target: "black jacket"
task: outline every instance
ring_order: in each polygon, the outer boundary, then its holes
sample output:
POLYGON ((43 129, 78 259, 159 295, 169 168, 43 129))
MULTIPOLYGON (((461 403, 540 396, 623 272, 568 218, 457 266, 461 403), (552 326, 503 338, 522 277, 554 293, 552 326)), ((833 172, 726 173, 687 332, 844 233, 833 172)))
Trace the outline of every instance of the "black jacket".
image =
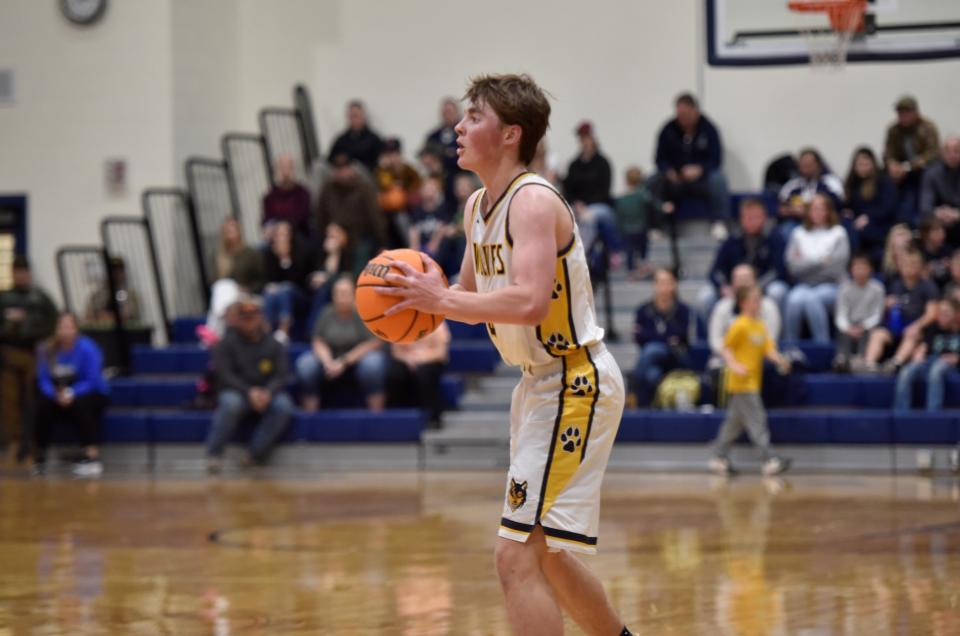
POLYGON ((288 376, 288 359, 286 350, 275 338, 265 332, 256 340, 249 340, 240 335, 236 330, 231 329, 217 345, 214 352, 214 366, 218 390, 234 390, 244 394, 253 387, 265 388, 273 395, 283 390, 288 376))
POLYGON ((32 349, 41 341, 52 335, 55 329, 58 316, 57 308, 47 293, 38 287, 32 286, 26 289, 14 288, 0 293, 0 344, 26 349, 32 349), (9 309, 21 309, 24 314, 23 320, 8 320, 9 309))

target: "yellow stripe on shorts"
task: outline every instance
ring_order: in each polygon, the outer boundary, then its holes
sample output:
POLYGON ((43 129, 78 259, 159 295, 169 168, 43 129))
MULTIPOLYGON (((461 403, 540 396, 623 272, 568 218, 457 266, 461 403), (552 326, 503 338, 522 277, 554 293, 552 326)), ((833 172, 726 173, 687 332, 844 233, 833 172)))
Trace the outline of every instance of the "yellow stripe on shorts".
POLYGON ((563 375, 558 411, 553 433, 553 440, 547 459, 536 518, 536 523, 549 512, 553 504, 570 482, 584 458, 599 394, 599 374, 587 348, 581 348, 563 357, 563 375))

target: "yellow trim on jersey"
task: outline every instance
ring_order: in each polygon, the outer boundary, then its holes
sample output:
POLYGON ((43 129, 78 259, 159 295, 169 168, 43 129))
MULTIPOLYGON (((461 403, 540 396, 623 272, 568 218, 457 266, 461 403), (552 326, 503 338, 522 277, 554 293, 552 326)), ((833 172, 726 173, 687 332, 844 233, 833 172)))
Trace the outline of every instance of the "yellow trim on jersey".
POLYGON ((545 535, 545 539, 548 544, 551 542, 561 542, 589 548, 596 551, 596 543, 592 542, 567 538, 549 535, 545 535))
POLYGON ((554 357, 562 357, 580 349, 572 314, 572 295, 569 272, 565 257, 557 257, 556 262, 555 279, 547 316, 536 328, 536 336, 546 350, 548 354, 554 357))
POLYGON ((590 356, 588 348, 580 348, 563 358, 562 390, 559 399, 559 408, 553 434, 553 442, 549 454, 536 518, 537 522, 547 513, 573 477, 583 460, 589 437, 599 392, 599 373, 590 356))
POLYGON ((510 533, 529 536, 531 532, 508 527, 502 524, 499 527, 500 529, 510 533))

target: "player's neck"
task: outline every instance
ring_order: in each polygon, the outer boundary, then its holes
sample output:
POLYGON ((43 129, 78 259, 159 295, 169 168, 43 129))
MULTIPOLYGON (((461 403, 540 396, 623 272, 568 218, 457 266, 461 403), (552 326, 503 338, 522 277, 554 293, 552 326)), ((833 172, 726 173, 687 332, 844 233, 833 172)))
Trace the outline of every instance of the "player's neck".
POLYGON ((528 170, 527 166, 515 160, 503 161, 491 167, 486 171, 476 171, 487 192, 486 199, 487 206, 498 200, 501 195, 505 192, 515 178, 528 170))

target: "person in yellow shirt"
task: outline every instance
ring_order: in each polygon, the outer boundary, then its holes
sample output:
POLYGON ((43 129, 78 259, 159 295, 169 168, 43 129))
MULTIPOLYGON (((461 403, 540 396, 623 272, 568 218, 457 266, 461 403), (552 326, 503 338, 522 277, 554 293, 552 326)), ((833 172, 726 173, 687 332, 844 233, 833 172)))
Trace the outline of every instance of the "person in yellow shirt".
POLYGON ((725 475, 734 471, 728 456, 729 448, 745 428, 754 444, 761 450, 764 461, 762 471, 765 477, 785 472, 789 467, 792 460, 772 454, 766 414, 760 394, 764 360, 768 359, 776 364, 781 374, 789 373, 791 363, 780 354, 760 318, 762 295, 758 287, 753 286, 738 289, 736 293, 736 304, 740 316, 733 322, 725 336, 722 355, 726 364, 725 379, 727 398, 726 416, 713 445, 714 455, 708 463, 712 471, 725 475))

